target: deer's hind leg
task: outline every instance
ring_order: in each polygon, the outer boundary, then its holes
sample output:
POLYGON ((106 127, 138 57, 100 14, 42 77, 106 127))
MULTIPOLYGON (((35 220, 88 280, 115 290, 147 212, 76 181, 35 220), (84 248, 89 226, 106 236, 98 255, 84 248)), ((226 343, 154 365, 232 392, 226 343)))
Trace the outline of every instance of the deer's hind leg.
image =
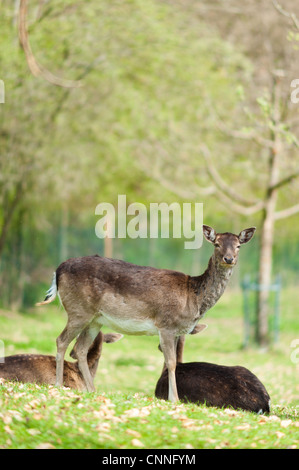
POLYGON ((87 391, 91 392, 95 391, 93 379, 88 364, 87 358, 89 349, 100 330, 101 325, 88 324, 80 334, 73 349, 73 355, 77 358, 78 362, 79 369, 83 377, 87 390, 87 391))
POLYGON ((85 327, 88 322, 87 320, 80 317, 72 317, 68 316, 68 321, 66 326, 60 335, 56 339, 57 352, 56 357, 56 386, 63 386, 63 381, 64 359, 66 351, 69 345, 72 341, 85 327))

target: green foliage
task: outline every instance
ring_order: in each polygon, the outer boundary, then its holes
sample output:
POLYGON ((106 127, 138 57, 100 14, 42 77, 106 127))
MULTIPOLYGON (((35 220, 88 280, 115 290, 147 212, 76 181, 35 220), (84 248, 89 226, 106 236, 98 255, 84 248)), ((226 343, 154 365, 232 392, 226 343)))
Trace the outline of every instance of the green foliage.
POLYGON ((6 401, 1 410, 0 436, 0 447, 7 449, 135 449, 141 448, 150 449, 257 448, 263 449, 268 448, 298 448, 298 433, 296 429, 297 412, 294 408, 274 406, 274 415, 268 417, 227 409, 222 410, 189 404, 173 405, 167 402, 146 397, 139 393, 133 395, 123 394, 85 394, 68 390, 58 390, 53 387, 5 383, 0 386, 1 395, 6 401))
MULTIPOLYGON (((81 2, 54 0, 49 3, 30 0, 28 21, 30 44, 38 62, 56 75, 67 79, 82 80, 82 88, 66 89, 51 85, 42 78, 31 75, 18 40, 16 7, 10 0, 1 2, 1 29, 0 78, 5 81, 6 103, 1 105, 0 158, 0 243, 1 305, 31 305, 38 289, 42 290, 52 270, 66 257, 97 253, 103 254, 103 243, 95 237, 95 206, 104 200, 116 204, 118 194, 127 194, 127 202, 194 201, 204 202, 204 220, 221 231, 240 229, 240 224, 258 225, 259 221, 255 216, 250 220, 234 216, 218 196, 201 196, 199 189, 210 186, 203 158, 199 153, 199 145, 204 141, 214 149, 218 172, 245 197, 263 196, 268 153, 256 151, 249 140, 245 145, 237 144, 218 130, 215 109, 223 121, 235 128, 237 123, 249 134, 255 124, 263 126, 268 104, 267 98, 260 98, 260 113, 246 110, 253 65, 240 51, 239 47, 225 40, 196 14, 196 1, 185 7, 155 0, 95 1, 81 2), (164 187, 154 173, 170 182, 170 187, 164 187), (188 192, 188 196, 177 196, 175 189, 188 192)), ((116 240, 114 248, 115 255, 133 262, 183 270, 194 274, 204 270, 207 258, 205 250, 199 253, 187 252, 177 240, 134 240, 116 240)), ((287 221, 277 238, 277 252, 281 253, 294 226, 287 221)), ((243 266, 250 271, 256 268, 257 244, 243 266)), ((294 188, 280 197, 281 205, 287 205, 297 195, 294 188)), ((281 133, 290 146, 296 141, 290 128, 282 127, 281 133)), ((299 256, 297 251, 291 255, 292 271, 297 270, 295 261, 299 256)), ((277 269, 285 268, 278 258, 277 269)))
MULTIPOLYGON (((93 394, 41 385, 0 382, 0 447, 5 448, 138 448, 162 449, 241 448, 298 448, 298 408, 296 368, 290 357, 292 350, 290 345, 299 326, 296 311, 296 289, 283 291, 281 342, 266 353, 254 348, 247 350, 240 349, 243 325, 241 296, 227 292, 219 303, 207 314, 205 321, 210 327, 200 335, 187 336, 184 357, 185 362, 198 360, 228 365, 243 365, 255 373, 264 384, 271 398, 271 415, 262 417, 249 412, 211 408, 189 404, 174 404, 154 398, 155 385, 162 370, 163 358, 158 348, 158 337, 125 337, 116 344, 104 344, 95 383, 97 391, 93 394)), ((55 339, 62 330, 66 321, 66 315, 58 305, 45 307, 23 314, 0 311, 1 331, 6 355, 29 352, 55 355, 55 339)))
MULTIPOLYGON (((167 149, 173 160, 162 170, 169 179, 175 177, 180 185, 206 184, 202 161, 198 157, 198 144, 203 138, 209 118, 208 100, 218 102, 221 109, 228 111, 236 102, 235 88, 240 70, 247 71, 248 61, 187 10, 183 11, 158 1, 100 1, 78 2, 55 0, 48 5, 36 1, 30 2, 28 16, 30 45, 38 62, 56 75, 68 79, 81 79, 83 86, 73 90, 51 85, 41 77, 32 77, 17 38, 17 12, 9 1, 1 3, 2 14, 0 21, 2 46, 0 58, 1 78, 5 81, 6 101, 0 108, 3 120, 0 136, 1 153, 0 160, 0 245, 3 305, 31 304, 33 298, 30 286, 39 279, 38 266, 56 266, 66 253, 81 255, 101 251, 101 246, 94 233, 94 209, 101 200, 116 204, 118 194, 126 194, 128 202, 172 201, 178 198, 158 183, 143 169, 142 154, 154 166, 156 142, 167 149), (182 171, 179 165, 181 159, 185 166, 182 171), (79 234, 78 239, 73 241, 74 233, 79 234), (85 230, 90 233, 86 242, 85 230)), ((138 262, 146 264, 148 256, 140 253, 138 262)), ((214 139, 214 129, 209 128, 210 140, 214 139)), ((176 242, 172 243, 172 251, 176 251, 176 242)), ((46 283, 47 274, 41 277, 46 283)), ((195 191, 193 199, 198 199, 195 191)))

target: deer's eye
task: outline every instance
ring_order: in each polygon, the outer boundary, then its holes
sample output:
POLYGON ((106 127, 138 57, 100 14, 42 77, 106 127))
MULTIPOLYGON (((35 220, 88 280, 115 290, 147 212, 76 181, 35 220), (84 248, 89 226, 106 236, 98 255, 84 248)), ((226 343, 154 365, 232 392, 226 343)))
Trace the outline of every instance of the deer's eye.
POLYGON ((239 245, 235 248, 239 249, 240 247, 240 245, 239 245))
POLYGON ((218 248, 220 247, 219 243, 215 243, 214 246, 218 248))

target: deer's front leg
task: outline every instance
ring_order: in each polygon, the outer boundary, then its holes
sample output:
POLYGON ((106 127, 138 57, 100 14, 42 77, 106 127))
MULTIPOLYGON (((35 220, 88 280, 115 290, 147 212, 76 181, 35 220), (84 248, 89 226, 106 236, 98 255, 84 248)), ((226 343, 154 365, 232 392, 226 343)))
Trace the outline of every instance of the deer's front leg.
POLYGON ((173 402, 179 401, 177 390, 175 373, 176 365, 176 338, 174 334, 166 330, 160 330, 159 332, 161 349, 164 355, 165 363, 168 370, 168 381, 169 379, 168 388, 168 399, 173 402))

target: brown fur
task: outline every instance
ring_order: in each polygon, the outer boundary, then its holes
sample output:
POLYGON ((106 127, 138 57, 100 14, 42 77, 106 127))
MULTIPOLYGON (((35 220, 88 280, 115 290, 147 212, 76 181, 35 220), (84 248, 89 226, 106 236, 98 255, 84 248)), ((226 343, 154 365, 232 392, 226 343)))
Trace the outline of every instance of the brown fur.
MULTIPOLYGON (((177 348, 177 352, 176 381, 179 399, 184 402, 190 402, 217 407, 231 407, 235 409, 241 409, 258 413, 270 413, 270 398, 264 386, 256 376, 246 368, 239 366, 226 366, 210 363, 200 362, 182 363, 182 350, 184 338, 180 338, 177 348)), ((155 396, 160 399, 168 399, 168 369, 164 368, 160 378, 157 383, 155 391, 155 396)))
MULTIPOLYGON (((143 335, 159 335, 161 346, 168 369, 170 369, 169 394, 173 401, 177 400, 174 371, 176 365, 175 352, 177 336, 191 333, 200 319, 217 301, 224 291, 238 257, 239 244, 248 242, 256 229, 247 229, 236 235, 230 233, 218 234, 210 227, 203 225, 205 238, 215 245, 215 249, 204 274, 194 277, 175 271, 135 265, 121 260, 103 258, 97 255, 70 259, 61 264, 56 271, 56 282, 60 297, 68 316, 68 322, 64 330, 57 339, 57 385, 62 385, 64 354, 69 343, 79 334, 75 349, 88 391, 94 390, 93 381, 87 366, 86 357, 89 345, 103 325, 124 334, 143 335)), ((51 301, 55 298, 51 285, 51 301)))
MULTIPOLYGON (((34 383, 55 385, 56 376, 56 362, 55 357, 50 355, 30 354, 20 354, 5 357, 0 364, 0 377, 6 379, 25 383, 29 382, 34 383)), ((100 332, 95 339, 88 353, 88 366, 93 379, 97 370, 99 360, 101 355, 103 342, 109 343, 117 341, 123 336, 118 334, 104 334, 100 332)), ((64 366, 63 385, 75 389, 82 391, 86 390, 85 382, 78 366, 78 362, 72 362, 64 360, 64 366)), ((69 354, 75 358, 74 350, 69 354)))
MULTIPOLYGON (((190 363, 177 363, 176 372, 176 381, 179 399, 184 402, 192 402, 209 406, 220 407, 230 407, 249 411, 267 413, 271 410, 269 403, 270 398, 264 386, 255 375, 245 368, 240 366, 236 366, 232 367, 202 362, 192 362, 190 363)), ((166 400, 168 397, 168 371, 166 368, 163 372, 156 386, 155 397, 166 400)))

